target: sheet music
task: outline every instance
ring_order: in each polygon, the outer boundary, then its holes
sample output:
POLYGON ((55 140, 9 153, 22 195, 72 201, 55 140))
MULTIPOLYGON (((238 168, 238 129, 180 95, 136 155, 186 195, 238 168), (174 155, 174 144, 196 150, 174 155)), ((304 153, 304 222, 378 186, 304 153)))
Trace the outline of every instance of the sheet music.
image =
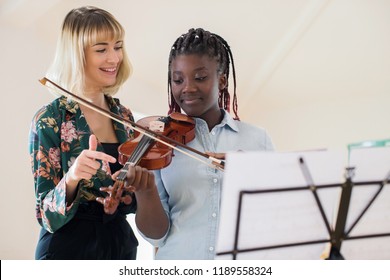
POLYGON ((367 181, 384 180, 387 175, 388 177, 390 170, 390 146, 385 147, 363 148, 352 149, 350 155, 350 160, 349 165, 355 167, 355 174, 353 180, 357 182, 363 181, 367 181))
MULTIPOLYGON (((343 180, 345 164, 342 152, 331 151, 311 151, 307 152, 286 153, 268 152, 232 153, 227 155, 225 175, 222 196, 221 215, 217 248, 217 253, 233 250, 235 229, 237 218, 239 191, 244 190, 256 190, 292 188, 306 187, 308 184, 303 175, 299 162, 299 158, 303 158, 309 170, 315 185, 340 184, 343 180)), ((310 240, 327 239, 329 235, 318 208, 313 195, 308 189, 299 191, 275 192, 244 196, 242 208, 238 249, 243 249, 310 240)), ((325 244, 316 244, 279 249, 267 250, 239 254, 237 258, 268 259, 319 259, 325 248, 325 244)), ((339 194, 337 188, 317 190, 328 221, 333 219, 335 207, 334 202, 339 194)), ((219 258, 226 258, 226 256, 220 256, 219 258)))
MULTIPOLYGON (((216 253, 231 252, 234 248, 240 191, 262 191, 261 193, 243 194, 237 243, 237 249, 242 250, 309 241, 330 239, 329 232, 324 222, 312 192, 307 190, 299 190, 303 186, 308 186, 308 181, 303 174, 299 159, 303 159, 313 180, 313 184, 318 187, 334 184, 340 186, 316 189, 331 230, 334 231, 342 186, 345 181, 345 171, 347 166, 356 168, 352 178, 353 184, 345 230, 346 234, 352 228, 348 235, 357 239, 342 241, 341 252, 345 259, 390 259, 390 236, 373 238, 355 238, 363 235, 390 234, 390 187, 388 183, 381 188, 379 184, 367 184, 371 182, 381 182, 390 176, 390 146, 386 147, 358 148, 351 150, 348 164, 343 151, 317 151, 286 153, 270 152, 238 152, 227 155, 225 174, 222 195, 220 223, 216 253), (366 212, 362 213, 371 199, 377 196, 366 212), (354 225, 359 216, 363 217, 354 225), (368 185, 357 185, 363 182, 368 185)), ((237 254, 237 259, 318 259, 324 254, 329 243, 314 244, 250 251, 237 254)), ((216 259, 231 259, 232 255, 217 255, 216 259)))

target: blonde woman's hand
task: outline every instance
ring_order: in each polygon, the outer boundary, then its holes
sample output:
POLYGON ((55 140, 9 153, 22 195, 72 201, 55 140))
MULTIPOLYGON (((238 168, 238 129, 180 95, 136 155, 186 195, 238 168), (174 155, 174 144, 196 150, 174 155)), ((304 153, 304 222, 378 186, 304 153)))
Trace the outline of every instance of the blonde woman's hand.
POLYGON ((90 180, 92 176, 96 174, 97 170, 101 167, 101 163, 97 160, 107 161, 105 162, 115 163, 116 159, 109 155, 102 152, 96 151, 97 145, 97 139, 95 135, 91 135, 89 138, 89 150, 83 150, 79 156, 78 156, 73 164, 70 168, 66 175, 66 181, 67 185, 77 185, 79 181, 83 179, 90 180))

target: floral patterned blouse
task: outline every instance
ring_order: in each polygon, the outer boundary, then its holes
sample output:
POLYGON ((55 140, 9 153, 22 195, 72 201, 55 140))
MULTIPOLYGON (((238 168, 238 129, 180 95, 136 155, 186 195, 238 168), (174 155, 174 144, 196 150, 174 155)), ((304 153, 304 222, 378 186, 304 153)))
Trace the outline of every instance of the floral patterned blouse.
MULTIPOLYGON (((29 141, 29 149, 35 188, 36 200, 36 217, 41 226, 50 232, 54 232, 63 226, 75 216, 79 204, 89 201, 95 201, 96 197, 106 196, 99 191, 99 187, 106 187, 113 184, 110 168, 108 162, 102 162, 101 169, 89 180, 80 180, 76 197, 72 204, 66 205, 66 192, 64 176, 80 153, 89 147, 89 138, 91 132, 84 116, 81 111, 77 102, 69 100, 65 97, 60 97, 42 108, 35 114, 31 125, 29 141)), ((122 105, 118 99, 106 96, 110 111, 126 119, 134 121, 131 111, 122 105)), ((133 131, 122 124, 113 121, 113 126, 118 140, 121 144, 134 136, 133 131)), ((118 207, 125 214, 135 211, 135 200, 131 208, 122 204, 118 207)), ((99 142, 97 150, 103 152, 103 146, 99 142)))

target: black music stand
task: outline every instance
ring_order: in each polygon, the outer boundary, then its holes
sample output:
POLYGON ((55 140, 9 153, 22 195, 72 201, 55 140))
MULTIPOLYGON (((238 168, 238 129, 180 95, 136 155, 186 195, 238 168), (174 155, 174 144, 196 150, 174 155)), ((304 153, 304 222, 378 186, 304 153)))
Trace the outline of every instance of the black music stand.
POLYGON ((339 209, 334 231, 332 238, 332 249, 328 259, 337 259, 338 252, 342 252, 342 255, 347 259, 390 259, 390 238, 390 187, 389 183, 390 177, 390 146, 363 146, 350 149, 349 156, 349 164, 350 168, 347 168, 347 178, 343 186, 343 191, 339 201, 339 209))
MULTIPOLYGON (((355 167, 347 167, 344 177, 342 172, 344 168, 341 154, 324 151, 318 151, 295 153, 274 153, 264 152, 228 154, 223 191, 219 235, 216 251, 216 259, 343 259, 346 255, 348 259, 359 258, 388 258, 389 254, 384 247, 381 255, 367 257, 357 256, 353 249, 355 241, 390 236, 390 227, 379 229, 370 225, 369 233, 355 235, 353 229, 362 224, 365 216, 385 190, 389 199, 390 191, 388 186, 390 163, 390 154, 387 149, 388 162, 386 175, 379 180, 362 180, 354 182, 355 167), (367 190, 363 192, 364 201, 353 196, 353 191, 360 187, 371 190, 367 201, 367 190), (345 255, 340 247, 347 242, 349 243, 345 255), (244 162, 251 167, 241 168, 244 162), (360 207, 350 207, 356 203, 360 207), (255 162, 258 168, 252 167, 255 162)), ((390 224, 390 215, 380 218, 390 224)))

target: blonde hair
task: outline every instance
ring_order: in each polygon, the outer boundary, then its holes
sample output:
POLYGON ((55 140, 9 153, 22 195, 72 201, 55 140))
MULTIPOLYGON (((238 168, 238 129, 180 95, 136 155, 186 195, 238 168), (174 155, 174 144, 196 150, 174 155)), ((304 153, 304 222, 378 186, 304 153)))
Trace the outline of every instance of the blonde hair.
MULTIPOLYGON (((57 47, 54 60, 47 74, 48 77, 66 89, 76 94, 81 94, 84 86, 85 52, 86 48, 101 39, 109 38, 115 40, 123 40, 125 33, 124 29, 120 23, 115 19, 113 15, 106 11, 92 6, 85 6, 70 11, 65 18, 62 26, 62 30, 57 43, 57 47)), ((124 45, 122 45, 123 59, 118 72, 115 85, 103 88, 104 94, 114 95, 128 78, 132 72, 132 66, 127 55, 124 45)))

